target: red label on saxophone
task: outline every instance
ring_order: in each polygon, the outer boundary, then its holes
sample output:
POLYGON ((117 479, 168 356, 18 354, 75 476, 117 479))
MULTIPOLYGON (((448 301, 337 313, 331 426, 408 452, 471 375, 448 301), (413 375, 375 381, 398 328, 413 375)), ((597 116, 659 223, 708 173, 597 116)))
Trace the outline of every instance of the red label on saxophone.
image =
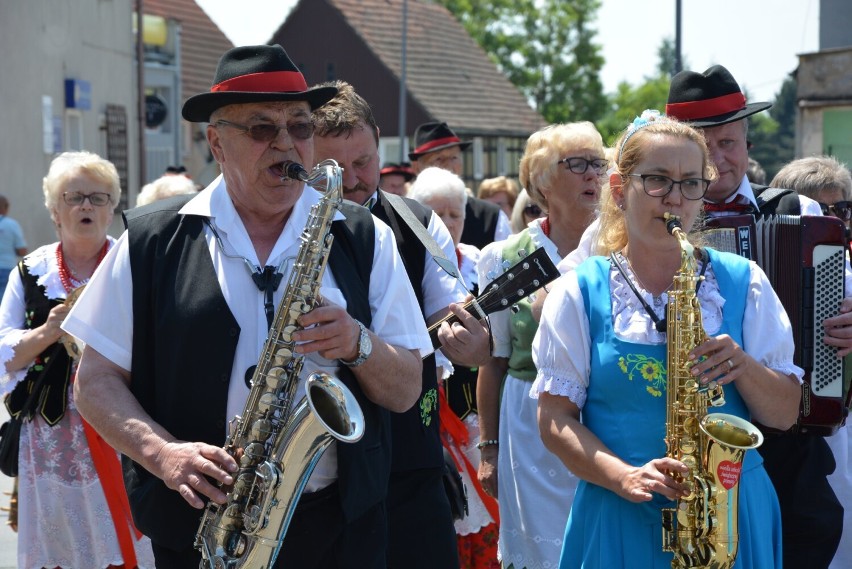
POLYGON ((723 461, 718 465, 717 472, 717 478, 718 480, 726 490, 731 490, 738 482, 742 468, 742 463, 735 463, 728 461, 723 461))

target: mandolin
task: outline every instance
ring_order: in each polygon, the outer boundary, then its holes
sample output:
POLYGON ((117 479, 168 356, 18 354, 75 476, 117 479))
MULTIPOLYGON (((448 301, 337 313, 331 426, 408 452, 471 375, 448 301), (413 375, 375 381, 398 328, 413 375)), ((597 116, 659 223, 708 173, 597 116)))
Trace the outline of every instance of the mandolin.
MULTIPOLYGON (((465 310, 476 317, 481 318, 494 312, 508 308, 535 292, 559 276, 559 272, 542 246, 509 268, 489 284, 479 296, 464 305, 465 310)), ((430 326, 428 330, 434 349, 440 348, 440 343, 438 339, 438 331, 443 323, 447 322, 451 325, 459 320, 455 315, 451 314, 430 326)))

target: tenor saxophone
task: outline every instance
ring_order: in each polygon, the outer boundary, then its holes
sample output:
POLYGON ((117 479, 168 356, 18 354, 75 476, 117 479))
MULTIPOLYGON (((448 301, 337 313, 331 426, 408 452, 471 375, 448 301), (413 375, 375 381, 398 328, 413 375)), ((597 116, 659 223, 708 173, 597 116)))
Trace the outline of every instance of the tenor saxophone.
POLYGON ((730 568, 734 564, 738 549, 738 503, 739 481, 745 451, 760 446, 764 437, 753 424, 739 417, 722 413, 708 413, 708 407, 724 406, 724 394, 721 386, 713 382, 704 387, 690 373, 689 352, 706 338, 695 288, 700 277, 696 276, 697 262, 693 245, 689 242, 678 217, 666 213, 668 231, 679 241, 681 253, 681 265, 675 275, 672 289, 668 296, 667 321, 667 399, 666 436, 667 456, 683 462, 689 469, 687 473, 675 475, 675 479, 687 486, 689 494, 678 499, 675 507, 662 510, 663 550, 673 552, 672 568, 730 568))
POLYGON ((232 487, 223 489, 228 496, 225 505, 208 502, 195 539, 195 546, 202 554, 201 567, 220 569, 271 567, 279 551, 296 506, 309 477, 327 447, 335 440, 347 443, 357 442, 364 433, 364 415, 353 394, 343 383, 327 374, 313 372, 306 381, 306 397, 294 403, 304 356, 295 353, 293 333, 299 329, 298 318, 315 307, 332 242, 331 225, 342 199, 342 171, 334 160, 324 160, 309 175, 300 164, 287 163, 285 176, 315 186, 325 183, 324 195, 311 209, 294 265, 252 379, 250 392, 243 412, 232 421, 224 449, 237 460, 239 467, 232 487))

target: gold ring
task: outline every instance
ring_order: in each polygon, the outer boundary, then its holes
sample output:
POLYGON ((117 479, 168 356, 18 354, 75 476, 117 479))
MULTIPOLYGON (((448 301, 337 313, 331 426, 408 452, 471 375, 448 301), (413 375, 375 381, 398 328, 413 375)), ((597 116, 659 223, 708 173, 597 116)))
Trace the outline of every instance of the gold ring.
POLYGON ((731 359, 727 359, 728 370, 729 372, 734 368, 734 364, 732 363, 731 359))

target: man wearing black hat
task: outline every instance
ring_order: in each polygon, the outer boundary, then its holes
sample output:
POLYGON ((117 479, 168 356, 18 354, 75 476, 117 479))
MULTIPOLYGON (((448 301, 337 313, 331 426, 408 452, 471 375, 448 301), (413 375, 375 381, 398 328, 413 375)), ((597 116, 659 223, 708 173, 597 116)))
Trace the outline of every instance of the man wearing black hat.
MULTIPOLYGON (((462 140, 443 122, 428 122, 418 126, 415 132, 415 149, 409 154, 415 174, 431 166, 438 167, 448 170, 462 177, 463 165, 462 152, 470 146, 471 142, 462 140)), ((473 197, 469 197, 466 204, 465 225, 461 239, 462 243, 473 245, 481 249, 491 242, 503 240, 512 234, 509 220, 499 207, 489 202, 473 197)))
MULTIPOLYGON (((444 461, 442 449, 437 401, 436 359, 430 357, 424 360, 421 398, 409 412, 392 414, 392 436, 393 462, 387 502, 389 532, 388 569, 451 569, 459 566, 453 520, 442 479, 444 461)), ((464 293, 457 281, 438 268, 430 253, 389 202, 383 188, 379 190, 379 130, 370 106, 347 82, 336 81, 322 85, 336 87, 339 93, 325 107, 314 112, 317 159, 335 158, 344 168, 344 185, 346 198, 370 206, 374 215, 392 228, 412 286, 428 324, 434 324, 450 313, 448 305, 464 300, 464 293)), ((452 326, 444 324, 438 334, 443 353, 454 362, 470 367, 480 365, 490 357, 488 333, 481 323, 458 306, 453 304, 452 310, 462 321, 452 326)), ((435 213, 413 200, 404 199, 405 205, 449 258, 455 259, 455 249, 447 228, 435 213)))
MULTIPOLYGON (((747 117, 771 107, 770 103, 748 103, 734 78, 726 68, 716 65, 701 73, 683 70, 672 78, 666 110, 667 114, 702 130, 719 176, 710 186, 705 197, 705 211, 711 216, 741 213, 811 215, 823 214, 818 203, 789 189, 781 191, 750 183, 745 175, 748 168, 747 117)), ((789 567, 828 567, 838 546, 841 534, 843 509, 826 479, 835 469, 835 462, 830 449, 823 437, 788 433, 769 433, 759 451, 764 459, 766 469, 776 489, 782 512, 784 566, 789 567)), ((844 331, 852 322, 850 299, 845 299, 841 311, 845 313, 825 321, 828 336, 834 335, 833 345, 852 346, 844 331)))
MULTIPOLYGON (((128 228, 64 323, 68 332, 88 343, 74 384, 80 413, 121 453, 128 458, 126 483, 134 522, 153 542, 158 569, 198 567, 201 555, 193 546, 205 500, 226 503, 225 487, 235 483, 238 457, 242 466, 237 486, 275 480, 271 475, 259 476, 241 448, 234 457, 222 448, 231 419, 244 413, 254 371, 272 323, 273 305, 295 289, 289 280, 294 264, 313 205, 320 203, 321 193, 284 174, 288 162, 313 165, 313 126, 310 113, 337 94, 334 88, 308 89, 304 78, 279 45, 232 48, 221 58, 211 91, 189 98, 182 109, 185 120, 209 123, 206 137, 223 174, 196 196, 163 201, 125 213, 128 228)), ((296 401, 303 395, 306 376, 316 370, 338 376, 354 395, 364 415, 364 436, 355 443, 333 443, 320 459, 302 494, 273 567, 324 568, 364 567, 384 569, 387 534, 384 504, 390 467, 389 411, 407 411, 420 393, 421 353, 432 351, 429 338, 395 248, 391 231, 360 207, 344 204, 332 224, 333 242, 326 271, 320 271, 320 305, 299 317, 299 330, 276 335, 294 338, 285 347, 305 357, 297 383, 296 401)), ((260 543, 237 527, 228 538, 209 531, 199 543, 220 549, 203 553, 208 564, 224 549, 232 560, 260 543)), ((251 516, 260 505, 232 490, 233 507, 251 516)), ((270 429, 259 421, 253 424, 259 441, 270 429)), ((282 365, 296 372, 295 361, 284 354, 282 365)), ((270 441, 253 451, 268 458, 270 441)), ((277 402, 264 401, 260 411, 277 402)), ((292 496, 275 496, 276 503, 292 496)))

